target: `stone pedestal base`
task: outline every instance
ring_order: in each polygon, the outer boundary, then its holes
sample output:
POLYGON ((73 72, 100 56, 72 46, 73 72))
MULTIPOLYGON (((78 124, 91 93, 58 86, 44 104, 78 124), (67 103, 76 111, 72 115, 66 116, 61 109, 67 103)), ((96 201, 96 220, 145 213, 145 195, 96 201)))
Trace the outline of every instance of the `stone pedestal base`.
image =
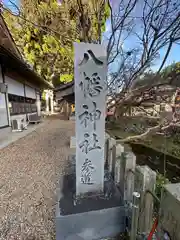
POLYGON ((121 196, 112 179, 109 173, 105 170, 104 185, 104 193, 98 194, 90 194, 80 198, 76 198, 75 191, 76 193, 75 184, 75 174, 71 172, 71 174, 65 176, 61 181, 62 185, 59 190, 59 196, 60 196, 56 211, 56 240, 94 240, 116 236, 125 230, 125 210, 121 196))

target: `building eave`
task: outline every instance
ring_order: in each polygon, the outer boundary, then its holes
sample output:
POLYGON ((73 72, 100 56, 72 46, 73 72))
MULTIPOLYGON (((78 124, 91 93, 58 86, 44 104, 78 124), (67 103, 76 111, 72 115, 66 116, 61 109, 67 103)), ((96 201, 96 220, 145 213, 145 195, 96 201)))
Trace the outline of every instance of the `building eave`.
POLYGON ((12 71, 16 71, 17 73, 21 75, 25 78, 29 78, 27 80, 33 84, 35 84, 39 86, 39 88, 45 89, 46 88, 50 89, 54 89, 54 87, 53 85, 42 78, 35 72, 31 69, 30 68, 24 60, 19 58, 13 54, 8 50, 2 46, 0 46, 0 60, 2 65, 3 63, 5 67, 12 70, 12 71))
POLYGON ((67 83, 68 84, 63 84, 55 88, 54 89, 55 92, 67 90, 65 89, 70 88, 74 86, 74 81, 71 82, 67 83))
POLYGON ((11 32, 10 32, 4 19, 0 11, 0 25, 2 33, 1 33, 2 35, 0 39, 1 43, 5 43, 2 45, 7 49, 8 49, 20 58, 22 58, 21 54, 18 48, 17 47, 15 42, 11 34, 11 32))

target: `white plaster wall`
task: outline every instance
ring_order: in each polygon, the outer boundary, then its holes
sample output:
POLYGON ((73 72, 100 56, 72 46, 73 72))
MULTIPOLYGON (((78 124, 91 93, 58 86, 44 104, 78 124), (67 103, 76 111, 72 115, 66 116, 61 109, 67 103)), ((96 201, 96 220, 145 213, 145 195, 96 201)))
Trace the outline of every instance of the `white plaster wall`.
POLYGON ((21 83, 7 76, 5 76, 5 81, 8 85, 8 93, 10 94, 14 94, 20 96, 24 96, 24 85, 21 83))
MULTIPOLYGON (((5 76, 5 81, 8 85, 8 93, 10 94, 14 94, 20 96, 24 96, 34 99, 37 99, 37 104, 39 111, 40 112, 41 112, 41 108, 40 97, 39 93, 36 94, 35 86, 34 88, 27 85, 25 85, 25 96, 24 94, 24 84, 21 83, 7 76, 5 76)), ((10 114, 9 113, 10 125, 12 120, 20 118, 20 119, 24 119, 25 122, 26 120, 26 114, 21 114, 10 116, 10 114)), ((0 75, 0 82, 4 81, 2 79, 2 77, 0 73, 0 75)), ((35 113, 28 113, 28 116, 33 114, 35 113)), ((0 125, 1 127, 1 123, 0 121, 0 125)), ((6 121, 7 123, 7 118, 6 121)), ((1 70, 0 72, 1 73, 1 70)), ((7 113, 6 114, 7 116, 7 113)))
POLYGON ((25 86, 25 91, 26 97, 34 99, 36 99, 36 93, 35 89, 26 85, 25 86))
POLYGON ((36 89, 36 91, 40 91, 40 90, 39 86, 25 80, 25 85, 30 87, 34 89, 36 89))

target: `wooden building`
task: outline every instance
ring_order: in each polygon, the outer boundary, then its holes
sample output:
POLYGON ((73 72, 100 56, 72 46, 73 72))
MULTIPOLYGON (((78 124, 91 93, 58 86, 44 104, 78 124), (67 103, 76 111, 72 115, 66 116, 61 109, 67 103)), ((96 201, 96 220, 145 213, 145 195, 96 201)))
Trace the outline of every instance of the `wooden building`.
POLYGON ((41 115, 41 94, 43 89, 53 89, 53 86, 38 75, 31 68, 23 59, 15 44, 11 35, 1 15, 0 16, 0 33, 1 31, 0 40, 0 131, 6 128, 10 128, 14 119, 20 119, 24 121, 24 122, 28 121, 28 117, 33 114, 41 115))

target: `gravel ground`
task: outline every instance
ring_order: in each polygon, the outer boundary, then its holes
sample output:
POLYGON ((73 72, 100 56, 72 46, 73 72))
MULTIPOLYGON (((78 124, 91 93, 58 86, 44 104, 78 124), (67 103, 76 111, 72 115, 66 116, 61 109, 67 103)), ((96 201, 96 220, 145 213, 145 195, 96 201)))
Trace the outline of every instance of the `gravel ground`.
POLYGON ((70 153, 69 144, 70 136, 72 136, 74 131, 74 124, 69 121, 64 121, 56 119, 46 120, 46 124, 39 128, 35 131, 27 136, 19 140, 0 151, 0 240, 40 240, 38 239, 46 240, 55 239, 54 218, 56 198, 56 188, 60 175, 62 175, 67 164, 67 157, 70 153))

